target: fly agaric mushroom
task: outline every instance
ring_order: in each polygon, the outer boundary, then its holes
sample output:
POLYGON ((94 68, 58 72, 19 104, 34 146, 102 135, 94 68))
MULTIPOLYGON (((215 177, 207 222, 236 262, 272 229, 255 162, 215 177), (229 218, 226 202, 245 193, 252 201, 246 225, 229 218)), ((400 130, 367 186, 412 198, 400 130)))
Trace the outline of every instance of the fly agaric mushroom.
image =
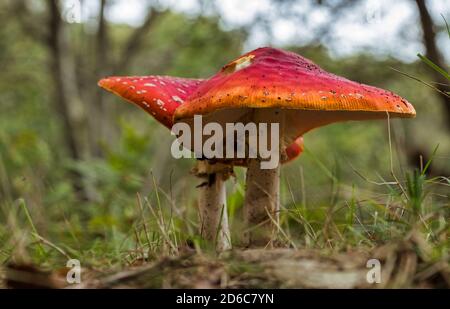
MULTIPOLYGON (((98 84, 103 88, 142 108, 159 122, 171 130, 173 124, 172 120, 174 112, 198 86, 204 80, 162 76, 117 76, 101 79, 98 84)), ((206 160, 199 160, 193 171, 197 177, 205 178, 207 181, 200 185, 199 204, 202 227, 202 232, 207 240, 217 240, 217 250, 222 251, 231 248, 230 236, 226 206, 226 199, 225 182, 233 170, 229 164, 219 163, 211 164, 206 160)), ((303 149, 303 139, 300 137, 286 149, 286 162, 294 159, 299 156, 303 149)), ((245 162, 236 161, 234 165, 245 165, 245 162)))
MULTIPOLYGON (((415 117, 415 110, 410 103, 391 92, 351 81, 327 72, 311 61, 291 52, 265 47, 249 52, 226 65, 214 76, 200 85, 184 104, 175 111, 174 120, 192 125, 193 115, 203 115, 203 126, 211 122, 232 123, 237 121, 260 124, 279 124, 279 145, 271 145, 271 147, 279 146, 280 153, 298 137, 315 128, 336 122, 355 120, 383 119, 388 116, 393 117, 415 117)), ((274 169, 262 169, 264 161, 259 152, 257 157, 248 160, 244 209, 245 219, 252 229, 246 233, 246 241, 249 246, 257 246, 267 244, 273 238, 279 215, 279 179, 280 163, 274 169)), ((267 134, 264 142, 269 143, 267 134)))

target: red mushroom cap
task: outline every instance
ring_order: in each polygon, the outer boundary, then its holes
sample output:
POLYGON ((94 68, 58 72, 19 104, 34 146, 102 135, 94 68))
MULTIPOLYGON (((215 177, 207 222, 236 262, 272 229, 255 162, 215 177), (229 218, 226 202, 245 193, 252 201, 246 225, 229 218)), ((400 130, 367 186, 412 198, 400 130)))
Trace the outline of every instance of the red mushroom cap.
POLYGON ((179 107, 202 81, 197 79, 193 79, 163 76, 115 76, 102 79, 98 82, 99 86, 115 94, 140 107, 150 114, 158 121, 170 129, 173 124, 173 116, 175 109, 179 107))
MULTIPOLYGON (((159 122, 170 129, 173 124, 172 119, 175 111, 198 87, 205 80, 163 76, 114 76, 101 79, 98 83, 99 86, 142 108, 159 122)), ((293 160, 300 155, 303 149, 303 138, 301 137, 286 149, 286 156, 283 163, 293 160)), ((246 166, 245 160, 233 160, 234 165, 246 166)))
MULTIPOLYGON (((283 145, 289 145, 298 137, 312 129, 331 123, 340 121, 374 119, 386 118, 388 113, 391 117, 415 117, 414 107, 404 99, 389 91, 351 81, 327 72, 306 58, 291 52, 265 47, 247 53, 226 65, 214 76, 200 85, 181 107, 175 111, 174 121, 191 123, 194 115, 204 115, 207 121, 234 122, 238 119, 249 119, 251 109, 273 109, 277 115, 277 109, 282 111, 285 116, 284 124, 283 145)), ((269 122, 273 118, 265 118, 269 122)))
POLYGON ((216 75, 200 85, 195 92, 183 106, 176 111, 175 116, 176 120, 202 114, 203 115, 222 109, 237 108, 273 108, 329 111, 346 111, 379 113, 384 116, 389 112, 392 116, 403 117, 415 117, 415 110, 411 104, 392 92, 348 80, 325 71, 311 61, 295 53, 273 48, 266 47, 254 50, 225 65, 216 75))

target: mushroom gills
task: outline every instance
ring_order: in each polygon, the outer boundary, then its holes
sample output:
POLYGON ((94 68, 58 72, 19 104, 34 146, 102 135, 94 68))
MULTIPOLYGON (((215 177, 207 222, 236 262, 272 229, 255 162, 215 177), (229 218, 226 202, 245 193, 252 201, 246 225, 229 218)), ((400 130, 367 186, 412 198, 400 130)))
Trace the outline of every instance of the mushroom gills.
MULTIPOLYGON (((259 113, 263 110, 269 115, 280 111, 280 118, 284 119, 285 126, 283 135, 280 140, 281 146, 280 150, 284 149, 296 140, 300 136, 316 128, 338 122, 369 120, 386 119, 389 113, 385 111, 335 111, 295 109, 279 108, 269 108, 265 109, 259 108, 232 108, 228 109, 223 109, 215 111, 202 117, 202 125, 204 126, 211 122, 215 122, 221 125, 225 137, 226 135, 226 123, 240 123, 247 124, 251 122, 255 122, 252 115, 255 111, 259 113)), ((185 119, 181 121, 188 124, 193 131, 193 119, 185 119)), ((204 137, 203 142, 207 139, 204 137)), ((264 124, 264 121, 259 122, 264 124)))

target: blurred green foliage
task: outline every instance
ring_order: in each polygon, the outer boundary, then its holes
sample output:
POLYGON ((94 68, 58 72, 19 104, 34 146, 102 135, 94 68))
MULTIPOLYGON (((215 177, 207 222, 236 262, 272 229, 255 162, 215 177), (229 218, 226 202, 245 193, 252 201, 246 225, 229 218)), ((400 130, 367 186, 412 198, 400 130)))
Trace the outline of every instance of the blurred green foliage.
MULTIPOLYGON (((141 255, 151 259, 149 254, 168 250, 170 241, 180 244, 189 240, 199 245, 196 223, 195 192, 196 181, 189 171, 194 162, 190 160, 174 160, 170 154, 171 134, 143 112, 111 95, 107 100, 117 111, 114 123, 120 133, 116 141, 104 145, 105 158, 90 158, 74 162, 68 158, 61 141, 61 124, 52 106, 51 93, 53 87, 49 75, 45 48, 24 36, 16 23, 10 22, 0 27, 0 238, 0 261, 8 261, 14 253, 47 266, 63 265, 65 257, 52 247, 45 246, 45 255, 34 254, 38 248, 30 233, 31 229, 19 200, 24 202, 39 234, 69 254, 100 268, 131 262, 140 256, 140 248, 152 249, 141 255), (80 173, 91 197, 89 201, 78 201, 68 175, 74 171, 80 173), (164 218, 168 241, 161 232, 160 217, 164 218), (148 205, 163 212, 162 217, 152 215, 148 205), (145 223, 149 232, 142 230, 145 223), (141 211, 137 192, 141 198, 141 211)), ((405 77, 390 68, 394 68, 428 81, 427 69, 419 62, 403 63, 395 59, 378 59, 368 53, 338 59, 332 58, 323 47, 286 47, 313 60, 325 69, 348 78, 394 91, 413 103, 417 111, 417 119, 391 121, 393 143, 391 154, 388 139, 387 122, 342 123, 313 131, 305 137, 306 152, 298 159, 283 168, 282 201, 287 210, 282 222, 294 240, 305 245, 325 247, 330 243, 338 247, 365 244, 369 246, 403 234, 410 228, 413 221, 406 224, 393 207, 407 207, 416 215, 437 213, 429 228, 430 237, 439 238, 448 226, 441 222, 448 220, 448 188, 417 172, 406 175, 407 164, 405 154, 406 145, 412 143, 430 151, 441 144, 432 164, 437 169, 448 167, 450 159, 450 144, 436 95, 433 91, 405 77), (395 173, 401 180, 410 199, 403 196, 399 186, 374 184, 392 181, 391 155, 395 173)), ((160 17, 143 42, 142 48, 122 75, 164 74, 191 77, 208 77, 229 61, 242 53, 245 31, 223 31, 216 18, 186 16, 168 11, 160 17)), ((244 170, 237 168, 237 177, 229 183, 230 220, 237 237, 241 221, 240 209, 243 199, 244 170)), ((112 47, 108 52, 115 56, 132 29, 123 25, 111 25, 112 47)), ((74 24, 70 31, 80 31, 74 24)), ((83 87, 98 87, 94 84, 83 87)))

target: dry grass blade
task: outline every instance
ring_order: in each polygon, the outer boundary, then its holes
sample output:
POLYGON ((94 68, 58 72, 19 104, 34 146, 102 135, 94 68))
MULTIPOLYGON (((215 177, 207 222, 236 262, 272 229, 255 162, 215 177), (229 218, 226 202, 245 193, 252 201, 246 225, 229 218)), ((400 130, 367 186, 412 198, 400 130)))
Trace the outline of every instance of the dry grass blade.
POLYGON ((168 244, 173 251, 174 255, 178 253, 178 249, 172 241, 167 233, 166 227, 165 227, 162 213, 157 214, 156 212, 151 205, 151 204, 148 199, 145 199, 146 204, 148 208, 154 217, 156 221, 159 228, 159 230, 166 244, 168 244))

